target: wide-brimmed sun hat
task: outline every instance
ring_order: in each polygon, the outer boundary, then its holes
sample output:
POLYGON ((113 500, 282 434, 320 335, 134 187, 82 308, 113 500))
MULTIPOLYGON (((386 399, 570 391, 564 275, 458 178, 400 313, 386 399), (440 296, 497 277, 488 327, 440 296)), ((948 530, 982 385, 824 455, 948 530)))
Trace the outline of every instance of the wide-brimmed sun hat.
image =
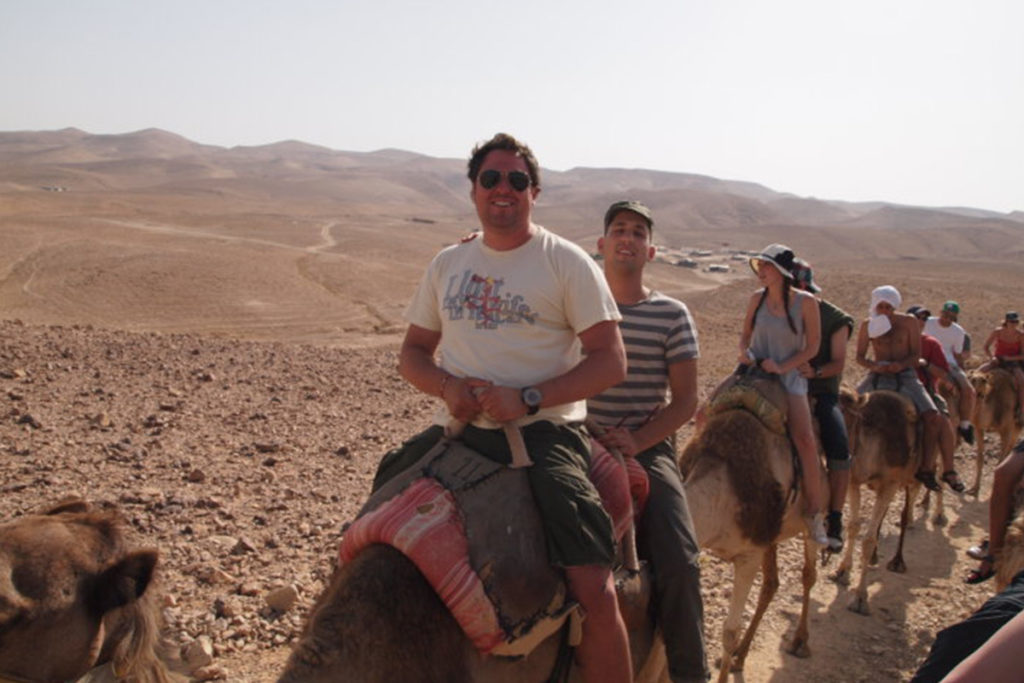
POLYGON ((791 280, 795 280, 792 270, 795 258, 794 252, 788 246, 781 244, 772 244, 762 250, 760 254, 751 258, 749 263, 753 271, 757 274, 757 268, 756 261, 762 261, 770 263, 786 278, 791 280))

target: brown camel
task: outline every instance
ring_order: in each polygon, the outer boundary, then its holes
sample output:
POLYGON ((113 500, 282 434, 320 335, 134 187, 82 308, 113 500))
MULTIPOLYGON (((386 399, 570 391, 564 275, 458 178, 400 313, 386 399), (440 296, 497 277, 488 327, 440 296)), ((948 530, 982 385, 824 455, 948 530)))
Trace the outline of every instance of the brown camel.
POLYGON ((76 680, 94 668, 109 664, 116 680, 161 683, 171 680, 157 653, 159 609, 152 584, 157 557, 155 550, 130 551, 126 546, 121 517, 114 511, 92 511, 83 500, 63 502, 41 514, 23 516, 0 526, 0 679, 40 682, 76 680))
MULTIPOLYGON (((723 628, 723 651, 718 681, 726 681, 730 671, 741 671, 758 625, 778 586, 777 545, 806 531, 802 518, 804 503, 798 484, 790 441, 778 428, 772 429, 747 409, 736 408, 710 414, 684 448, 680 464, 685 476, 686 495, 701 548, 732 564, 734 572, 732 598, 723 628), (758 571, 764 572, 756 610, 745 632, 740 638, 741 621, 747 597, 758 571)), ((804 537, 803 605, 798 626, 787 651, 802 658, 810 655, 808 620, 810 591, 816 580, 815 547, 804 537)))
POLYGON ((1015 410, 1017 396, 1013 378, 1006 370, 995 368, 988 371, 970 371, 969 378, 978 395, 972 420, 975 429, 976 449, 975 477, 972 485, 967 492, 972 495, 978 495, 984 458, 984 432, 996 432, 1000 438, 1000 447, 997 462, 1002 462, 1017 440, 1021 427, 1016 423, 1015 410))
MULTIPOLYGON (((395 681, 422 681, 511 683, 548 681, 557 666, 571 666, 571 654, 561 647, 566 628, 542 637, 525 658, 482 654, 416 564, 396 548, 379 542, 367 546, 337 568, 325 592, 321 594, 279 680, 285 682, 356 681, 360 683, 391 683, 395 681)), ((361 514, 366 519, 401 492, 420 489, 427 478, 442 483, 457 502, 460 519, 464 521, 472 566, 501 615, 502 625, 513 630, 559 608, 565 591, 561 575, 548 564, 542 527, 533 503, 525 471, 498 465, 458 444, 440 452, 429 452, 419 463, 391 480, 373 495, 361 514)), ((637 573, 618 573, 616 585, 619 601, 629 633, 636 682, 668 683, 663 645, 649 617, 650 579, 645 569, 637 573)), ((579 672, 572 666, 572 680, 578 680, 579 672)), ((354 523, 345 538, 357 534, 354 523)))
POLYGON ((877 562, 877 547, 881 524, 896 493, 902 489, 906 494, 897 550, 887 568, 900 573, 907 571, 902 552, 906 528, 910 521, 912 501, 920 483, 914 477, 920 462, 920 448, 917 437, 917 413, 909 399, 894 391, 878 390, 859 397, 845 390, 840 398, 850 431, 852 457, 851 478, 849 491, 848 542, 839 567, 833 577, 838 583, 847 584, 853 560, 854 542, 860 529, 861 488, 866 485, 876 493, 876 500, 862 541, 861 572, 849 609, 862 614, 869 614, 867 595, 868 566, 877 562))
POLYGON ((1015 575, 1024 569, 1024 480, 1022 480, 1015 489, 1013 512, 1004 540, 1004 545, 996 560, 995 588, 998 593, 1008 586, 1015 575))

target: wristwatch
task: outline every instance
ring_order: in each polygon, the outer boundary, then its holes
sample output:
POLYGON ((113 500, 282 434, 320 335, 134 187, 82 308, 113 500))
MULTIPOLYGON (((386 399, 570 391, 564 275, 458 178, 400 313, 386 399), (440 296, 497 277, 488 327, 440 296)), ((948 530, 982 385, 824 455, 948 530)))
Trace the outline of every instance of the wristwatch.
POLYGON ((522 389, 521 396, 521 400, 527 407, 527 415, 534 415, 539 411, 541 402, 543 401, 543 393, 536 387, 530 386, 522 389))

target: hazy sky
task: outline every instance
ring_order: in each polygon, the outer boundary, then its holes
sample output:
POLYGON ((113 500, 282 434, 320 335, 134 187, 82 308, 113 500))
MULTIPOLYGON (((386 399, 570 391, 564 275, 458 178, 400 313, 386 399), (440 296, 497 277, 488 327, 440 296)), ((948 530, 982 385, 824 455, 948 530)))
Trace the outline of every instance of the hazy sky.
POLYGON ((968 206, 1004 211, 1024 208, 1024 3, 1020 0, 536 0, 280 0, 0 0, 0 131, 49 130, 72 126, 94 133, 122 133, 155 126, 210 145, 260 145, 291 138, 342 150, 369 151, 389 146, 441 157, 465 158, 474 143, 502 129, 526 140, 545 167, 562 170, 577 166, 663 169, 758 182, 777 190, 818 198, 968 206))

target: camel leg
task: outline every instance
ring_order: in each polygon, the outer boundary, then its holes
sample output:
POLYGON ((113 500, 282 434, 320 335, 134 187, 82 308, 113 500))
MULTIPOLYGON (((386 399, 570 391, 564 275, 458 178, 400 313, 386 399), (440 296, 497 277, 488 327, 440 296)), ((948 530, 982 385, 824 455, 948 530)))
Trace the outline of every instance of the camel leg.
POLYGON ((777 591, 779 584, 777 558, 777 545, 771 545, 764 555, 762 563, 762 584, 755 612, 737 649, 733 661, 733 671, 741 671, 755 632, 767 608, 777 591))
POLYGON ((725 683, 733 666, 733 656, 738 651, 740 624, 748 595, 761 564, 764 552, 754 552, 744 554, 735 559, 733 563, 734 576, 733 585, 733 593, 730 601, 729 610, 723 626, 722 645, 723 649, 719 675, 718 679, 719 683, 725 683))
POLYGON ((975 471, 974 483, 966 492, 968 495, 977 496, 979 495, 981 479, 984 461, 984 432, 980 430, 975 425, 976 448, 975 471))
POLYGON ((910 511, 912 507, 911 487, 905 487, 905 504, 901 518, 900 533, 896 553, 887 565, 888 570, 898 573, 905 573, 907 569, 903 556, 903 547, 906 531, 911 513, 910 511))
POLYGON ((865 533, 862 545, 861 571, 853 598, 847 607, 852 611, 865 615, 870 614, 867 598, 867 577, 870 559, 876 553, 881 524, 896 490, 896 486, 890 485, 882 488, 877 494, 870 521, 865 533))
POLYGON ((850 571, 852 567, 854 548, 861 524, 861 486, 855 482, 851 482, 847 499, 849 507, 849 515, 847 519, 847 537, 842 559, 836 571, 832 574, 831 579, 841 585, 849 585, 850 571))
POLYGON ((816 553, 815 546, 805 538, 804 543, 804 562, 802 574, 803 590, 801 615, 795 635, 787 651, 798 657, 805 658, 810 656, 809 639, 809 614, 810 592, 817 580, 816 553))
POLYGON ((933 525, 937 527, 944 527, 948 523, 948 519, 945 514, 944 497, 944 490, 941 490, 936 493, 934 514, 932 518, 933 525))

